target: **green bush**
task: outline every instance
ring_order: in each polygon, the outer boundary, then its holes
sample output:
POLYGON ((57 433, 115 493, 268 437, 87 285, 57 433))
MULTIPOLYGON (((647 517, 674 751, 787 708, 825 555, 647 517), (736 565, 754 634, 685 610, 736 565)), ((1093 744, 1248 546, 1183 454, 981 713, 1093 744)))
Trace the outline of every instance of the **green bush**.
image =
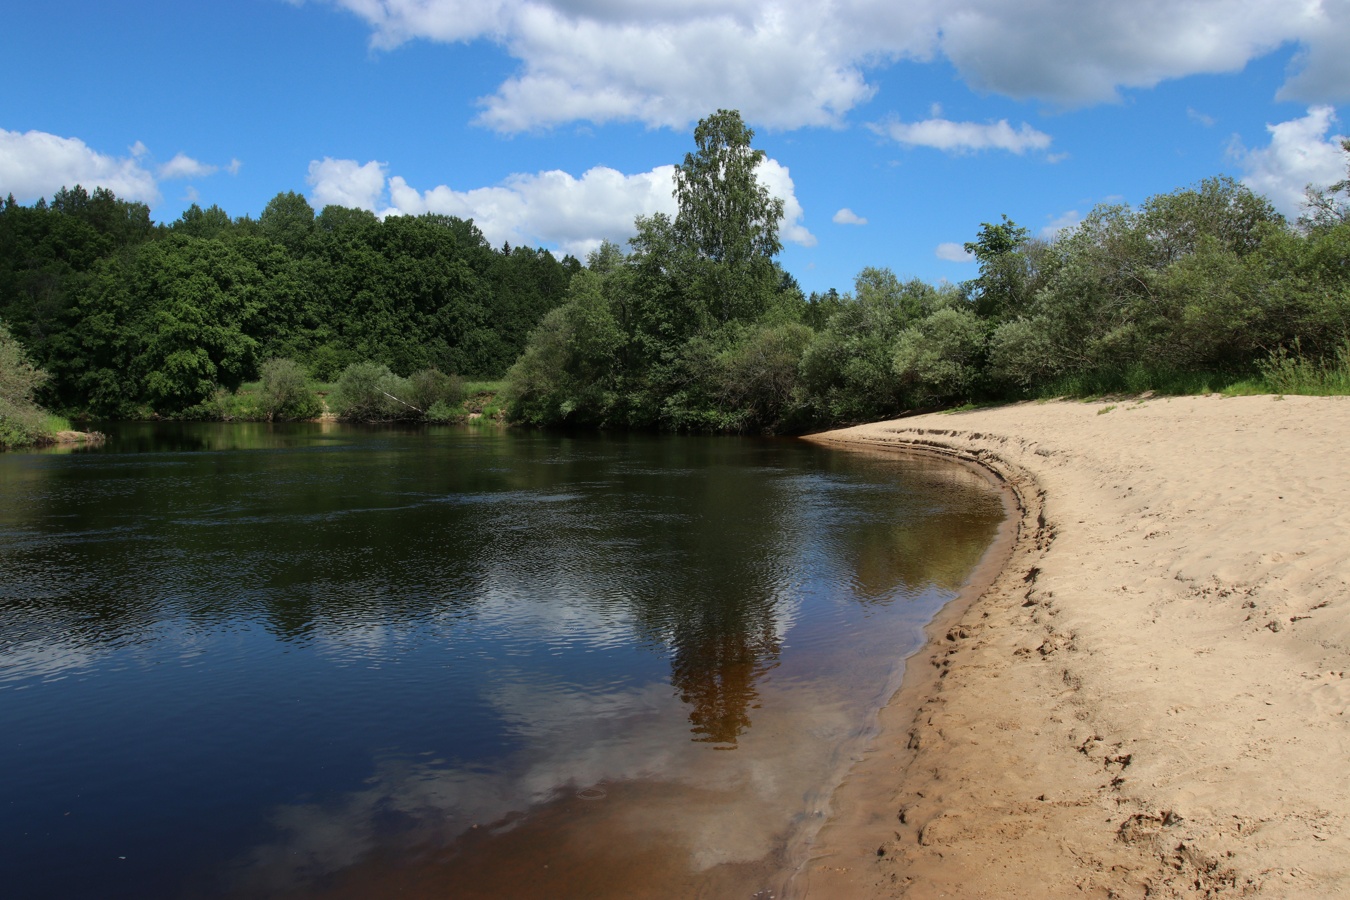
POLYGON ((443 407, 453 409, 462 405, 466 397, 466 393, 463 380, 456 376, 446 374, 434 368, 430 368, 414 372, 408 379, 408 396, 402 398, 431 418, 431 410, 439 404, 443 407))
POLYGON ((278 420, 298 420, 316 418, 322 411, 322 406, 301 365, 292 359, 274 358, 264 362, 261 367, 261 382, 259 387, 257 405, 263 417, 269 421, 278 420))
POLYGON ((800 376, 801 362, 813 336, 812 330, 804 325, 794 323, 755 329, 721 357, 722 368, 721 407, 738 415, 743 429, 776 430, 805 416, 800 376))
POLYGON ((1043 322, 1019 318, 999 325, 991 335, 989 349, 989 372, 995 381, 1010 386, 1019 391, 1027 389, 1053 375, 1061 363, 1043 322))
POLYGON ((350 364, 342 373, 328 399, 330 408, 339 417, 347 420, 368 422, 387 421, 408 417, 413 411, 399 401, 399 395, 407 393, 405 381, 392 373, 386 365, 370 362, 350 364))
POLYGON ((1259 367, 1263 379, 1272 393, 1314 395, 1341 395, 1350 394, 1350 340, 1336 350, 1334 358, 1318 360, 1304 356, 1297 341, 1292 354, 1283 346, 1271 354, 1259 367))
POLYGON ((54 433, 63 423, 39 407, 34 401, 34 393, 47 379, 47 373, 31 364, 22 346, 15 340, 5 324, 0 321, 0 448, 25 446, 52 441, 54 433))
POLYGON ((987 340, 985 325, 971 310, 950 308, 940 309, 900 333, 895 343, 893 365, 895 374, 907 384, 914 397, 921 402, 944 401, 969 398, 978 377, 987 340))
POLYGON ((442 424, 454 423, 463 420, 466 416, 463 406, 459 404, 450 404, 439 399, 426 410, 426 420, 433 423, 442 424))
POLYGON ((235 392, 220 388, 207 400, 176 413, 172 418, 189 421, 257 421, 265 418, 259 406, 257 393, 243 391, 235 392))

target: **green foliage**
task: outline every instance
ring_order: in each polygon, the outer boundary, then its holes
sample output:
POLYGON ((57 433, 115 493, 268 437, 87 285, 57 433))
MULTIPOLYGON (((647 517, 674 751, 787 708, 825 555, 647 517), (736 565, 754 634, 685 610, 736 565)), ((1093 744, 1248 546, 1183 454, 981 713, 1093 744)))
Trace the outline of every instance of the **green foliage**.
MULTIPOLYGON (((1118 369, 1101 369, 1090 372, 1064 375, 1038 384, 1034 395, 1042 399, 1066 397, 1086 398, 1151 393, 1163 396, 1199 395, 1213 393, 1233 393, 1235 386, 1243 384, 1245 380, 1237 374, 1202 370, 1177 370, 1141 362, 1136 362, 1118 369)), ((1237 391, 1259 393, 1264 391, 1237 391)))
POLYGON ((1023 308, 1038 286, 1038 264, 1043 244, 1029 240, 1029 232, 1003 215, 1000 224, 983 223, 975 241, 964 243, 964 249, 975 257, 980 267, 980 277, 963 285, 981 317, 1000 319, 1013 315, 1023 308))
POLYGON ((303 195, 285 192, 272 199, 258 220, 231 219, 222 209, 191 207, 169 229, 152 226, 145 205, 123 203, 104 190, 87 194, 77 186, 30 208, 9 201, 0 206, 0 312, 38 363, 53 374, 41 397, 46 402, 107 416, 179 415, 256 376, 262 359, 293 358, 320 379, 332 379, 353 363, 373 359, 402 376, 427 368, 479 377, 501 377, 545 312, 561 303, 578 261, 523 247, 494 251, 470 222, 446 216, 393 216, 382 222, 366 211, 329 207, 316 216, 303 195))
POLYGON ((564 304, 544 317, 509 373, 501 396, 515 420, 537 424, 613 425, 684 430, 739 430, 777 427, 795 408, 795 364, 811 333, 799 325, 806 303, 794 281, 773 262, 782 207, 756 179, 755 171, 764 154, 749 145, 752 134, 737 114, 723 111, 699 123, 695 136, 698 151, 687 155, 676 176, 680 213, 674 221, 662 214, 638 218, 626 257, 613 244, 604 244, 588 258, 588 268, 572 277, 564 304))
POLYGON ((905 328, 938 309, 962 303, 954 288, 938 289, 917 280, 902 282, 888 269, 866 268, 856 277, 854 294, 842 296, 838 309, 817 332, 803 354, 801 369, 803 385, 814 419, 823 422, 853 422, 878 418, 902 412, 911 399, 894 366, 895 342, 905 328))
POLYGON ((378 422, 410 417, 413 411, 401 397, 409 394, 407 382, 392 373, 386 365, 372 362, 350 364, 341 374, 334 390, 328 397, 329 408, 340 418, 351 421, 378 422))
POLYGON ((296 361, 284 358, 273 358, 264 362, 260 369, 261 380, 258 391, 258 407, 267 421, 282 420, 300 420, 316 418, 322 413, 322 407, 304 370, 296 361))
POLYGON ((456 404, 441 400, 437 400, 426 409, 425 419, 428 423, 447 424, 462 421, 466 414, 461 404, 456 404))
POLYGON ((799 323, 763 326, 751 330, 720 356, 721 374, 720 407, 735 411, 730 419, 740 431, 782 431, 809 422, 800 372, 802 359, 814 335, 811 329, 799 323))
POLYGON ((64 422, 52 422, 52 417, 35 403, 34 394, 47 378, 46 373, 32 364, 24 350, 14 338, 4 322, 0 322, 0 448, 25 446, 50 440, 54 429, 59 431, 64 422))
POLYGON ((1331 357, 1319 360, 1304 356, 1296 343, 1292 353, 1285 347, 1279 348, 1262 361, 1259 368, 1262 379, 1270 392, 1281 394, 1322 395, 1350 395, 1350 341, 1346 341, 1331 357))
POLYGON ((353 363, 345 369, 328 397, 329 408, 340 418, 351 421, 368 422, 383 422, 401 420, 448 422, 463 419, 465 394, 463 380, 434 369, 419 370, 407 378, 399 377, 382 364, 370 362, 353 363))
POLYGON ((1013 393, 1027 390, 1034 384, 1045 382, 1058 372, 1061 362, 1044 322, 1019 318, 999 324, 989 338, 988 375, 1013 393))
POLYGON ((328 399, 337 413, 352 420, 450 420, 501 401, 517 421, 545 424, 732 431, 788 430, 895 415, 917 407, 1017 397, 1151 391, 1339 391, 1350 328, 1350 178, 1310 192, 1309 211, 1294 229, 1263 199, 1230 178, 1217 178, 1148 199, 1141 207, 1103 206, 1051 240, 1038 240, 1008 218, 983 224, 967 248, 980 263, 979 277, 958 287, 902 280, 886 268, 862 269, 848 295, 830 291, 807 298, 776 261, 783 206, 755 176, 764 156, 737 112, 722 110, 698 123, 693 148, 676 171, 677 216, 639 216, 626 253, 606 242, 581 263, 524 247, 492 249, 472 222, 441 215, 387 217, 333 206, 316 213, 299 193, 279 193, 256 221, 193 205, 168 229, 151 224, 148 208, 75 186, 31 207, 0 204, 0 314, 32 364, 52 377, 34 382, 25 401, 113 416, 302 417, 312 414, 316 397, 302 376, 338 381, 328 399), (498 401, 460 380, 502 376, 498 401))
POLYGON ((1028 229, 1017 225, 1004 214, 999 224, 982 223, 976 241, 964 243, 964 249, 971 254, 983 265, 995 260, 1002 256, 1015 251, 1027 242, 1029 235, 1028 229))
POLYGON ((23 348, 13 336, 5 323, 0 320, 0 399, 11 404, 33 404, 36 390, 47 380, 47 374, 32 364, 23 348))
POLYGON ((772 197, 767 188, 757 180, 756 169, 766 155, 750 145, 755 132, 745 126, 738 111, 720 110, 699 122, 694 134, 697 151, 687 154, 675 173, 675 193, 680 209, 675 223, 681 242, 708 259, 735 267, 757 258, 770 259, 779 252, 778 226, 783 214, 783 200, 772 197))
POLYGON ((901 332, 896 341, 893 357, 893 369, 919 403, 947 402, 969 398, 979 378, 987 340, 986 326, 971 310, 947 307, 936 311, 901 332))
MULTIPOLYGON (((431 410, 439 405, 443 411, 461 408, 466 396, 463 380, 455 376, 445 374, 433 368, 416 371, 408 378, 407 401, 410 405, 423 411, 424 415, 431 417, 431 410)), ((445 421, 445 415, 438 413, 438 421, 445 421)))

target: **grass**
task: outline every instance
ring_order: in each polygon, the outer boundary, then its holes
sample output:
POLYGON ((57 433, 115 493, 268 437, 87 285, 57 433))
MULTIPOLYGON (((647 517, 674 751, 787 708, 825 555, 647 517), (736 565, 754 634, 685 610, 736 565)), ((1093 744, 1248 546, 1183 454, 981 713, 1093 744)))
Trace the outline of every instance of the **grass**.
POLYGON ((1150 394, 1160 396, 1203 395, 1217 393, 1227 397, 1273 394, 1328 396, 1333 395, 1350 395, 1350 341, 1331 358, 1318 360, 1304 356, 1296 343, 1292 353, 1282 347, 1257 366, 1257 373, 1202 371, 1178 371, 1142 365, 1136 365, 1122 369, 1065 376, 1047 384, 1037 392, 1037 400, 1046 400, 1066 397, 1087 400, 1109 399, 1150 394))
POLYGON ((1346 341, 1332 359, 1314 360, 1303 356, 1297 343, 1293 354, 1282 348, 1271 356, 1261 366, 1261 378, 1270 393, 1319 396, 1350 395, 1350 341, 1346 341))
POLYGON ((0 449, 47 445, 55 442, 57 432, 72 430, 70 420, 29 403, 13 403, 0 399, 0 449))
POLYGON ((940 410, 940 414, 949 414, 972 411, 983 409, 992 408, 1004 405, 1009 401, 1003 400, 998 400, 994 401, 969 401, 958 406, 940 410))
POLYGON ((1119 396, 1132 396, 1147 393, 1163 396, 1201 395, 1213 393, 1227 393, 1230 388, 1241 383, 1249 377, 1240 374, 1209 371, 1179 371, 1142 365, 1135 365, 1124 369, 1103 371, 1066 376, 1049 383, 1037 393, 1039 399, 1070 397, 1088 400, 1119 396))

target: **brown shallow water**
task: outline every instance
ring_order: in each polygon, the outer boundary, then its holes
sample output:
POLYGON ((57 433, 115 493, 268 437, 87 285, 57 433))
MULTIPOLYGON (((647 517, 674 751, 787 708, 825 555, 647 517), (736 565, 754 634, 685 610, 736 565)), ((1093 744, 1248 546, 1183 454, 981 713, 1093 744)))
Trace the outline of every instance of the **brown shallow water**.
POLYGON ((926 620, 957 592, 1002 519, 1001 498, 976 474, 944 462, 871 457, 786 441, 544 435, 465 429, 402 433, 327 428, 201 429, 128 429, 92 453, 0 456, 0 634, 0 716, 16 725, 0 748, 0 766, 23 777, 3 786, 0 854, 20 897, 97 893, 102 896, 778 897, 825 813, 830 792, 864 742, 926 620))

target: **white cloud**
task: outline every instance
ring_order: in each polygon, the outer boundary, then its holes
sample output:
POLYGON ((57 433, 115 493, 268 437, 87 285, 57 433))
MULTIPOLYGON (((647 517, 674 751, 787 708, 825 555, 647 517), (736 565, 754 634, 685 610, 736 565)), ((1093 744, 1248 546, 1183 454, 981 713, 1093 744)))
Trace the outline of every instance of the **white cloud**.
POLYGON ((231 175, 237 175, 244 164, 238 158, 232 158, 230 162, 226 167, 226 171, 231 175))
POLYGON ((1211 127, 1217 124, 1217 119, 1212 116, 1199 111, 1193 108, 1187 107, 1187 115, 1190 120, 1205 127, 1211 127))
POLYGON ((868 224, 868 220, 864 217, 860 217, 849 208, 841 208, 832 216, 832 221, 837 224, 850 225, 864 225, 868 224))
POLYGON ((1198 73, 1237 73, 1250 61, 1290 43, 1299 48, 1295 70, 1279 95, 1318 104, 1350 97, 1350 4, 1340 0, 1146 0, 1124 5, 1115 0, 910 0, 837 0, 826 9, 812 0, 692 0, 674 5, 638 0, 320 0, 353 12, 372 28, 371 46, 388 50, 414 38, 445 42, 492 40, 519 62, 519 69, 484 100, 480 123, 510 133, 574 121, 636 120, 651 126, 682 127, 719 106, 739 108, 750 122, 781 128, 834 124, 875 93, 866 73, 900 60, 927 62, 946 57, 967 83, 978 90, 1072 106, 1116 100, 1121 89, 1144 88, 1198 73))
POLYGON ((158 175, 162 179, 168 180, 201 177, 213 174, 218 171, 219 167, 202 163, 180 152, 168 162, 159 167, 158 175))
POLYGON ((1342 179, 1346 170, 1346 157, 1340 146, 1343 135, 1327 136, 1336 117, 1332 106, 1317 106, 1309 109, 1306 116, 1266 127, 1272 138, 1266 148, 1247 149, 1238 144, 1234 151, 1246 174, 1242 182, 1258 193, 1265 195, 1281 213, 1291 218, 1298 217, 1303 207, 1305 188, 1309 185, 1323 187, 1342 179))
POLYGON ((1115 100, 1120 88, 1150 88, 1163 81, 1201 73, 1236 73, 1248 62, 1294 40, 1319 45, 1325 38, 1317 24, 1319 0, 1141 0, 1126 5, 1112 0, 1036 0, 1016 5, 992 0, 966 0, 943 17, 942 51, 972 87, 1020 98, 1039 98, 1070 106, 1115 100))
POLYGON ((110 190, 121 199, 153 204, 159 201, 160 195, 154 175, 137 160, 145 154, 145 147, 138 142, 131 150, 132 156, 119 158, 97 152, 77 138, 68 138, 37 131, 23 133, 0 130, 0 187, 24 203, 49 196, 64 187, 72 187, 78 184, 89 190, 100 187, 110 190))
POLYGON ((460 191, 442 185, 421 193, 397 175, 389 180, 391 212, 407 214, 434 212, 472 220, 495 247, 507 241, 515 245, 548 244, 582 258, 606 239, 621 244, 631 235, 634 217, 660 212, 674 214, 672 166, 662 166, 645 173, 626 175, 608 167, 594 167, 578 178, 559 170, 513 176, 501 185, 460 191))
POLYGON ((1058 237, 1060 233, 1077 227, 1082 222, 1082 217, 1077 210, 1069 210, 1053 218, 1044 226, 1040 229, 1039 236, 1048 241, 1052 241, 1058 237))
POLYGON ((965 250, 963 244, 955 242, 946 242, 938 244, 935 250, 935 256, 940 259, 951 262, 964 263, 972 262, 975 258, 972 254, 965 250))
POLYGON ((311 198, 315 207, 319 209, 329 205, 376 210, 384 191, 385 181, 385 164, 372 161, 360 166, 353 160, 335 160, 327 157, 320 161, 311 161, 308 170, 307 183, 313 187, 311 198))
POLYGON ((958 122, 940 118, 932 118, 921 122, 906 123, 897 119, 868 126, 875 132, 905 145, 931 147, 945 152, 962 153, 994 149, 1022 154, 1029 150, 1045 151, 1050 145, 1052 138, 1025 123, 1015 130, 1006 120, 990 123, 958 122))
MULTIPOLYGON (((159 181, 205 177, 219 171, 220 167, 201 162, 180 152, 166 163, 156 166, 149 148, 139 140, 127 148, 127 156, 117 157, 96 151, 78 138, 59 136, 37 131, 11 132, 0 129, 0 192, 13 194, 19 202, 27 203, 52 195, 64 187, 79 185, 90 191, 100 187, 112 191, 119 199, 156 205, 161 199, 159 181)), ((193 203, 200 199, 198 192, 189 188, 183 198, 193 203)), ((227 170, 235 174, 241 164, 233 159, 227 170)))
MULTIPOLYGON (((628 175, 607 167, 595 167, 577 177, 560 170, 515 175, 496 186, 459 190, 443 185, 426 190, 415 189, 401 176, 387 176, 387 165, 373 161, 361 166, 353 160, 326 159, 310 163, 308 180, 313 189, 311 197, 316 208, 331 204, 368 209, 382 215, 437 213, 472 220, 494 247, 508 241, 513 245, 547 245, 581 258, 606 240, 622 244, 632 235, 635 216, 658 213, 675 214, 673 166, 661 166, 647 172, 628 175)), ((816 239, 802 224, 803 213, 788 168, 768 158, 760 165, 759 177, 772 194, 784 200, 785 214, 779 230, 785 241, 812 247, 816 239)))
POLYGON ((788 167, 782 165, 775 160, 766 157, 757 168, 757 177, 772 195, 784 201, 784 215, 780 225, 780 236, 785 242, 797 244, 804 247, 816 246, 817 239, 802 223, 804 211, 795 195, 795 186, 790 176, 788 167))

